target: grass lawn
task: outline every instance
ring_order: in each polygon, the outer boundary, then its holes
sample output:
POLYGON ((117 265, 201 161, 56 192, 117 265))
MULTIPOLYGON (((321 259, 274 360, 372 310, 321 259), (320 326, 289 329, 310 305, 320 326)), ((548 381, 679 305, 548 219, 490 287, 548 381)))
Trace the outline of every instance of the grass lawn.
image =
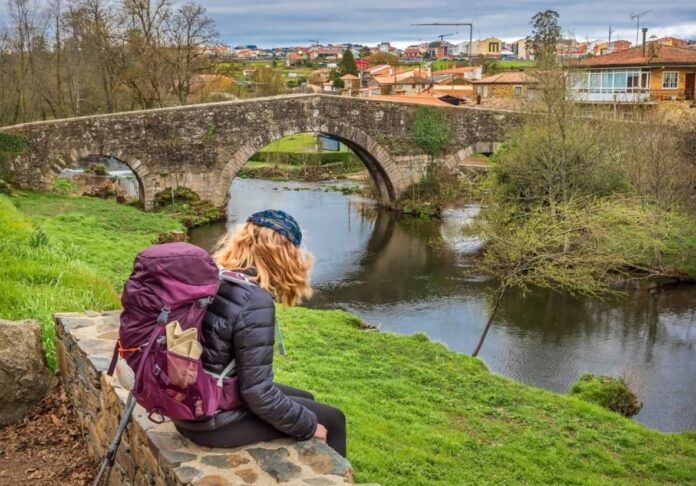
MULTIPOLYGON (((273 142, 260 150, 263 152, 288 152, 295 153, 314 152, 316 143, 316 135, 312 133, 300 133, 281 138, 273 142)), ((342 144, 340 146, 340 152, 347 152, 350 150, 342 144)))
POLYGON ((0 310, 0 319, 39 319, 44 331, 44 342, 50 366, 55 364, 53 340, 54 336, 52 313, 59 311, 104 310, 119 308, 118 292, 130 273, 135 255, 139 250, 149 245, 162 230, 182 229, 180 224, 162 215, 142 212, 132 207, 119 205, 111 201, 82 197, 68 197, 34 193, 24 193, 12 198, 0 196, 0 310))
POLYGON ((535 63, 533 60, 496 60, 495 62, 496 66, 500 69, 509 69, 530 68, 534 67, 535 63))
POLYGON ((24 193, 12 200, 18 209, 29 216, 33 225, 42 227, 51 239, 64 244, 72 245, 79 254, 80 258, 99 274, 110 280, 115 287, 119 288, 131 272, 134 257, 139 250, 151 244, 160 232, 175 230, 183 230, 183 226, 169 217, 158 213, 147 213, 130 206, 117 204, 112 201, 86 197, 67 197, 38 193, 24 193))
MULTIPOLYGON (((358 482, 378 482, 383 485, 546 484, 696 484, 696 434, 666 434, 653 431, 620 416, 574 398, 522 385, 488 372, 482 361, 451 352, 421 335, 403 336, 359 329, 357 319, 341 311, 318 311, 299 308, 278 310, 288 353, 276 359, 277 380, 313 391, 318 399, 342 408, 349 419, 349 457, 355 468, 358 482)), ((114 308, 118 305, 115 291, 127 276, 134 257, 161 230, 178 228, 178 224, 162 215, 145 214, 109 201, 24 193, 16 198, 0 197, 0 252, 4 263, 1 270, 0 316, 5 318, 38 317, 44 321, 54 311, 114 308), (45 231, 35 230, 40 223, 45 231)), ((46 326, 47 340, 53 327, 46 326)))

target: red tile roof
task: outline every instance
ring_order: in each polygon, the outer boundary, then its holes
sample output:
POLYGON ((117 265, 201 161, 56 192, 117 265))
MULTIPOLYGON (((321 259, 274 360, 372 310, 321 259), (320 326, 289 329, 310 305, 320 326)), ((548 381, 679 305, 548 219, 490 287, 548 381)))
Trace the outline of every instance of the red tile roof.
POLYGON ((689 49, 657 44, 653 49, 650 45, 646 46, 646 56, 643 56, 643 47, 640 46, 595 57, 590 57, 582 60, 577 64, 581 67, 630 66, 649 66, 672 65, 692 65, 696 66, 696 51, 689 49), (653 57, 650 53, 654 53, 653 57))
POLYGON ((521 84, 534 83, 537 81, 530 76, 522 72, 514 71, 509 71, 485 77, 479 80, 471 81, 475 84, 521 84))
POLYGON ((433 70, 433 74, 463 74, 469 72, 473 72, 481 68, 478 66, 462 66, 464 67, 459 67, 434 71, 433 70))
POLYGON ((429 95, 417 95, 413 94, 411 95, 371 95, 367 98, 372 100, 387 101, 417 104, 440 106, 446 106, 450 107, 454 105, 438 99, 440 98, 429 95))

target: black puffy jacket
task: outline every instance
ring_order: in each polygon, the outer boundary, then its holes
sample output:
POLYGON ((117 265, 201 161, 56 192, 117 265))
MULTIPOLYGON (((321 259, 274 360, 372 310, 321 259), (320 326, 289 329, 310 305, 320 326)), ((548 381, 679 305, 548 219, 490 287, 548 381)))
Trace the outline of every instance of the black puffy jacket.
POLYGON ((234 358, 241 396, 248 408, 218 413, 216 417, 204 423, 188 423, 177 422, 177 426, 197 430, 214 429, 240 419, 250 411, 283 433, 299 439, 308 439, 314 435, 317 425, 317 417, 312 411, 285 396, 273 383, 273 364, 275 317, 274 299, 271 294, 256 285, 238 280, 223 280, 215 299, 209 306, 203 322, 201 341, 204 349, 202 359, 205 368, 219 374, 234 358))

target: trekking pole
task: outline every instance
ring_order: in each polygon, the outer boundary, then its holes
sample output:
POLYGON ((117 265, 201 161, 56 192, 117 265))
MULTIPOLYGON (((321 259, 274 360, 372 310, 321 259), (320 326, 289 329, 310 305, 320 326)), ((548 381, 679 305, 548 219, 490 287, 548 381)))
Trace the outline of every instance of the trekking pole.
POLYGON ((93 483, 93 486, 99 486, 102 480, 104 485, 107 486, 111 470, 115 462, 116 454, 120 444, 124 432, 131 416, 137 403, 131 391, 128 396, 123 414, 115 436, 108 449, 101 463, 99 471, 93 483))

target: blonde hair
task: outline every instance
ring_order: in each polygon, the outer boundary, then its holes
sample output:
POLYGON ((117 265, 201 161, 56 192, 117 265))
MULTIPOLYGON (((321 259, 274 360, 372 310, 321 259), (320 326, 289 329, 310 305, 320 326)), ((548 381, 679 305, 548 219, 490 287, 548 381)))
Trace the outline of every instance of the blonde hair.
POLYGON ((217 248, 213 256, 218 264, 229 270, 248 271, 252 269, 257 273, 250 277, 262 288, 268 291, 283 305, 294 306, 311 297, 312 291, 309 281, 309 271, 313 262, 312 255, 294 245, 285 237, 270 228, 260 226, 248 222, 235 230, 229 233, 218 242, 217 248))

